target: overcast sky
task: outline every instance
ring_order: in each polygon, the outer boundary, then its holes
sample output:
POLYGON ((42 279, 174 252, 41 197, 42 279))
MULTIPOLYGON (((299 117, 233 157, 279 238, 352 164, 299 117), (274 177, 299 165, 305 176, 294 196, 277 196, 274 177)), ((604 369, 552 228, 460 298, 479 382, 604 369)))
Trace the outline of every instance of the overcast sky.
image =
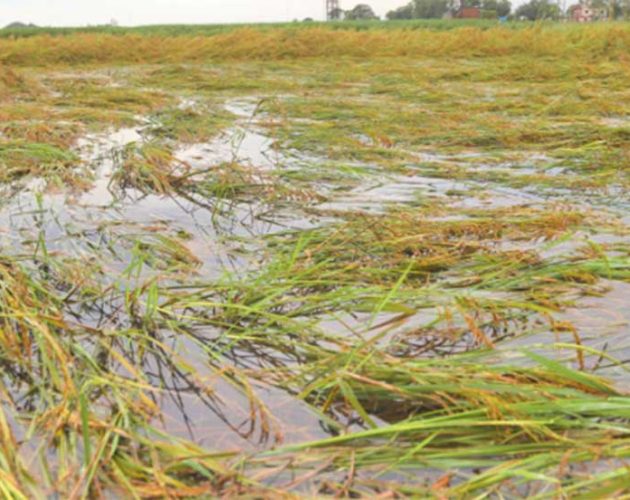
MULTIPOLYGON (((44 26, 76 26, 107 23, 114 18, 122 25, 178 23, 219 23, 287 21, 309 17, 317 19, 323 18, 325 10, 325 0, 0 0, 0 27, 14 21, 30 22, 44 26)), ((379 15, 383 16, 388 10, 405 4, 408 0, 341 0, 341 8, 350 9, 357 3, 369 3, 379 15)))

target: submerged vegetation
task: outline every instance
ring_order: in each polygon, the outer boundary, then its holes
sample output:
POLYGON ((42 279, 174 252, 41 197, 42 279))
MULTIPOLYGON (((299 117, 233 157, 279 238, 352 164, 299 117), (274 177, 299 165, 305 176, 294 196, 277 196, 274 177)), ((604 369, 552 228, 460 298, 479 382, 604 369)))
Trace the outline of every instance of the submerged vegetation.
POLYGON ((137 498, 233 496, 458 497, 602 498, 628 495, 630 450, 629 315, 626 305, 630 290, 630 28, 614 24, 447 30, 287 28, 221 30, 206 37, 167 32, 68 33, 0 39, 0 447, 0 493, 6 498, 137 498))

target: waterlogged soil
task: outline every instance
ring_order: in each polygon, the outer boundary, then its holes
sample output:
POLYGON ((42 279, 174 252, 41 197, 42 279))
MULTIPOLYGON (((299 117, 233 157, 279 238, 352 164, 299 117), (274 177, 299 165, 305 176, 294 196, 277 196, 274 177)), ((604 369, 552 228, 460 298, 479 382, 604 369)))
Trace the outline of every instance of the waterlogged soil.
MULTIPOLYGON (((81 162, 89 165, 93 177, 88 190, 47 190, 42 179, 34 179, 20 189, 18 194, 5 201, 0 210, 1 239, 3 247, 18 255, 41 250, 40 244, 52 255, 77 257, 94 256, 104 268, 104 278, 123 288, 128 280, 126 271, 132 260, 133 242, 168 235, 178 239, 186 250, 183 265, 192 267, 188 280, 203 282, 228 274, 245 275, 250 268, 262 265, 261 250, 264 235, 290 228, 308 227, 312 224, 303 214, 275 213, 255 201, 229 206, 228 215, 218 215, 213 199, 197 200, 171 193, 164 195, 145 194, 137 190, 127 189, 117 192, 111 180, 114 169, 121 168, 119 154, 127 147, 145 142, 144 127, 140 125, 87 136, 77 140, 76 150, 81 162)), ((217 394, 210 399, 177 387, 181 382, 175 374, 162 371, 158 360, 145 366, 146 372, 173 389, 158 400, 162 413, 155 424, 169 434, 193 439, 200 444, 220 449, 261 449, 282 442, 303 442, 328 435, 322 427, 321 420, 306 404, 269 385, 258 381, 256 390, 281 431, 270 437, 259 430, 251 431, 249 401, 241 392, 224 383, 207 365, 204 354, 194 345, 187 345, 171 334, 165 338, 188 366, 194 367, 196 375, 211 382, 217 394)), ((224 162, 237 162, 261 171, 272 169, 282 161, 278 152, 271 149, 272 139, 254 130, 253 120, 258 100, 250 99, 245 101, 228 101, 224 108, 239 119, 236 126, 222 132, 210 142, 183 146, 176 151, 176 159, 195 169, 206 169, 224 162)), ((94 328, 112 327, 126 321, 120 310, 112 306, 110 311, 95 318, 80 313, 80 321, 94 328)), ((235 363, 240 358, 253 357, 256 353, 234 351, 235 363)), ((208 342, 221 333, 211 330, 206 337, 208 342)))
MULTIPOLYGON (((216 279, 225 274, 246 276, 249 271, 265 265, 264 236, 292 229, 305 229, 334 223, 339 213, 346 217, 370 213, 383 214, 403 207, 434 206, 448 210, 450 218, 466 217, 464 209, 540 208, 551 200, 589 212, 601 208, 582 193, 549 194, 528 186, 518 189, 497 183, 414 175, 427 162, 457 162, 458 167, 467 168, 466 160, 474 158, 470 172, 494 168, 481 162, 483 155, 459 155, 455 158, 424 153, 401 174, 388 173, 371 164, 356 164, 355 168, 365 169, 365 178, 354 179, 352 186, 318 185, 308 186, 318 191, 323 201, 304 203, 290 210, 262 205, 256 198, 243 203, 230 203, 229 210, 218 210, 214 200, 183 197, 176 193, 147 194, 132 188, 117 190, 111 176, 121 165, 119 155, 125 148, 150 141, 144 125, 81 137, 75 147, 81 162, 89 165, 92 177, 89 190, 47 190, 40 179, 34 179, 4 203, 0 212, 3 245, 17 254, 36 250, 42 241, 50 254, 69 256, 97 254, 107 276, 114 278, 124 275, 132 259, 132 241, 168 235, 178 239, 187 252, 183 264, 193 266, 188 281, 199 282, 216 279)), ((264 448, 278 443, 258 432, 248 433, 249 410, 247 397, 218 380, 216 387, 218 398, 208 401, 186 392, 162 396, 159 424, 165 431, 223 449, 264 448)), ((174 157, 194 170, 203 171, 225 162, 247 166, 260 173, 276 169, 315 168, 327 159, 301 156, 294 151, 284 153, 256 122, 260 97, 228 100, 223 107, 236 118, 235 125, 208 142, 179 146, 174 157)), ((397 320, 397 314, 346 312, 321 317, 319 327, 347 338, 384 335, 383 346, 395 344, 396 339, 412 351, 423 351, 423 356, 442 356, 475 348, 475 339, 460 339, 457 345, 440 333, 433 337, 424 330, 438 319, 438 309, 431 309, 397 320)), ((603 281, 596 296, 579 298, 557 318, 573 324, 585 345, 619 354, 621 363, 630 362, 627 340, 630 336, 630 318, 623 310, 629 291, 627 283, 603 281)), ((283 443, 294 443, 317 439, 327 435, 319 417, 304 403, 271 386, 256 381, 260 398, 280 425, 283 443)), ((214 373, 206 368, 205 357, 195 345, 181 345, 173 335, 173 349, 202 377, 212 378, 214 373)), ((532 346, 548 343, 552 334, 545 332, 508 343, 532 346)), ((543 242, 505 242, 507 246, 545 253, 543 242)), ((514 165, 515 175, 547 168, 544 157, 533 157, 537 167, 514 165)), ((563 243, 562 254, 580 247, 578 233, 569 241, 563 243)), ((93 327, 103 327, 105 319, 80 318, 93 327)), ((256 357, 256 353, 234 351, 235 358, 256 357)), ((618 383, 630 385, 626 370, 621 371, 618 383)), ((106 320, 114 324, 122 320, 114 310, 106 320)), ((165 385, 178 386, 172 374, 166 374, 165 385)), ((622 245, 630 243, 630 238, 621 235, 613 241, 622 245)), ((160 367, 146 365, 147 372, 156 374, 160 367)), ((615 217, 615 208, 606 213, 606 218, 615 217)), ((185 104, 194 110, 194 100, 185 104)), ((220 332, 210 332, 208 341, 220 332)), ((515 332, 506 332, 504 337, 513 337, 515 332)))
MULTIPOLYGON (((52 276, 57 263, 73 262, 93 291, 80 292, 81 284, 64 284, 63 318, 83 330, 115 335, 116 330, 141 331, 155 339, 150 354, 139 356, 131 340, 118 350, 137 365, 158 409, 148 422, 156 429, 217 452, 259 452, 402 422, 415 413, 405 407, 362 400, 371 425, 353 403, 329 395, 325 403, 300 392, 312 381, 308 366, 322 362, 323 355, 369 345, 395 359, 429 360, 489 350, 491 363, 531 364, 522 350, 537 352, 574 369, 607 377, 619 391, 630 391, 630 317, 628 313, 630 236, 628 183, 621 173, 599 184, 581 170, 585 161, 522 148, 459 148, 411 144, 371 133, 354 135, 331 117, 332 131, 321 143, 304 145, 305 128, 326 126, 326 119, 305 117, 292 108, 310 98, 279 91, 271 95, 233 90, 212 100, 220 106, 209 112, 196 97, 168 90, 174 109, 195 114, 216 113, 231 123, 204 138, 164 138, 155 132, 166 124, 134 107, 132 122, 82 134, 68 146, 77 159, 65 168, 76 171, 82 183, 59 183, 37 173, 5 184, 0 210, 0 248, 5 257, 16 259, 38 276, 52 276), (355 156, 340 139, 361 144, 367 151, 355 156), (148 146, 168 150, 167 161, 145 152, 148 146)), ((26 406, 8 418, 26 459, 45 447, 37 433, 27 433, 26 406)), ((627 130, 625 118, 603 119, 602 126, 627 130)), ((285 486, 289 475, 279 470, 264 481, 285 486)), ((14 404, 28 397, 28 389, 15 382, 14 404)), ((125 364, 112 363, 111 371, 131 378, 125 364)), ((96 344, 88 337, 76 340, 90 351, 96 344)), ((383 477, 394 482, 404 477, 388 471, 383 477)), ((426 481, 439 481, 439 475, 426 470, 426 481)))

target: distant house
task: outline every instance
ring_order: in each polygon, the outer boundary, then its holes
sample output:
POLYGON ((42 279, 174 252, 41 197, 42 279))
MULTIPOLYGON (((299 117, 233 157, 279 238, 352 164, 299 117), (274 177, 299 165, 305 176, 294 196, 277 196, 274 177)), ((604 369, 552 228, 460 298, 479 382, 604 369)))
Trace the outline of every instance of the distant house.
POLYGON ((570 19, 575 22, 590 22, 592 17, 590 9, 584 6, 580 5, 575 5, 570 7, 569 11, 570 15, 570 19))
POLYGON ((454 17, 461 19, 481 19, 481 9, 478 7, 471 7, 461 6, 456 12, 454 17))
POLYGON ((593 7, 591 2, 588 0, 582 0, 580 3, 573 6, 569 10, 570 14, 570 18, 572 21, 581 23, 599 21, 608 19, 608 9, 604 7, 593 7))

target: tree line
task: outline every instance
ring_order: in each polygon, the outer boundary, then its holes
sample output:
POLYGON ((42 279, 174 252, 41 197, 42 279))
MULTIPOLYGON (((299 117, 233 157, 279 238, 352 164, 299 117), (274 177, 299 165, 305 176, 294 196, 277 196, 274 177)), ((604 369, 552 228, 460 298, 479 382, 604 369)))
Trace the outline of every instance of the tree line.
POLYGON ((502 17, 507 16, 511 13, 512 7, 510 0, 467 0, 463 3, 456 0, 414 0, 407 4, 391 11, 387 14, 387 18, 391 20, 400 19, 428 19, 443 18, 446 14, 455 12, 461 7, 475 7, 480 8, 482 12, 488 13, 488 17, 502 17))
MULTIPOLYGON (((462 7, 476 7, 480 9, 482 17, 496 17, 503 18, 509 16, 516 19, 541 20, 547 19, 554 20, 560 19, 564 13, 557 2, 553 0, 530 0, 512 12, 512 3, 508 0, 412 0, 411 2, 389 12, 386 17, 391 20, 402 19, 429 19, 442 18, 450 13, 454 13, 462 7)), ((596 8, 605 8, 610 12, 610 17, 615 19, 630 18, 630 0, 593 0, 589 3, 596 8)), ((571 11, 576 5, 572 5, 567 12, 571 11)))

